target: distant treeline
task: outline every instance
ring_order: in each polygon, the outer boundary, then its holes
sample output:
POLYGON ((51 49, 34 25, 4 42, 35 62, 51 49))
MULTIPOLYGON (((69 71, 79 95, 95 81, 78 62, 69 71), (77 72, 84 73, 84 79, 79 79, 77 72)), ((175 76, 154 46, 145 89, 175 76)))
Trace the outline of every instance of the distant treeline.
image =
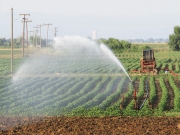
MULTIPOLYGON (((11 39, 1 38, 0 39, 0 47, 3 48, 10 48, 11 46, 11 39)), ((37 40, 36 42, 36 37, 32 38, 34 37, 32 35, 28 40, 28 45, 30 45, 35 46, 37 41, 37 45, 40 45, 40 38, 38 35, 37 40)), ((14 48, 21 48, 22 46, 22 38, 21 36, 13 39, 14 48)), ((43 39, 42 37, 41 42, 42 47, 45 47, 46 45, 46 39, 43 39)), ((25 38, 24 43, 25 47, 27 43, 26 39, 25 38)), ((52 41, 50 38, 48 41, 49 45, 52 41)))
POLYGON ((135 43, 165 43, 169 42, 169 40, 167 37, 166 39, 160 38, 156 39, 152 38, 147 38, 149 39, 127 39, 128 42, 135 43))
MULTIPOLYGON (((112 51, 116 53, 125 52, 137 52, 141 51, 145 49, 151 49, 151 46, 144 43, 138 44, 133 44, 125 40, 121 40, 114 38, 112 38, 106 39, 101 38, 96 41, 99 43, 103 43, 109 47, 112 51)), ((0 48, 10 48, 11 46, 11 39, 0 38, 0 48)), ((28 45, 36 46, 37 45, 35 44, 40 45, 40 37, 35 37, 31 36, 28 41, 28 45)), ((14 48, 21 48, 22 46, 22 37, 17 37, 19 38, 14 38, 13 42, 14 44, 14 48)), ((42 47, 46 47, 46 39, 41 39, 41 45, 42 47)), ((50 38, 48 41, 49 46, 51 44, 52 44, 53 41, 50 38)), ((27 43, 25 38, 24 45, 26 46, 27 43)))
POLYGON ((7 47, 11 45, 11 40, 10 39, 0 38, 0 47, 7 47))
POLYGON ((137 52, 141 51, 145 49, 151 49, 151 47, 146 45, 141 45, 133 44, 127 41, 123 40, 121 40, 113 38, 105 39, 102 38, 97 40, 98 43, 102 43, 106 45, 112 50, 114 50, 112 51, 116 53, 125 52, 137 52))

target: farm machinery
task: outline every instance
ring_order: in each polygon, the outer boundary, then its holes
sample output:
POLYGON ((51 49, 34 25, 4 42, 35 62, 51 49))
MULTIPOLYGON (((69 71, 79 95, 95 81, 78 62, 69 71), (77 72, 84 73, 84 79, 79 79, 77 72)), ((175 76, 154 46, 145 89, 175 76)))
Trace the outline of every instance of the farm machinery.
POLYGON ((151 74, 156 75, 158 73, 158 69, 156 67, 156 63, 154 55, 154 50, 150 49, 148 50, 143 50, 142 53, 143 54, 141 59, 140 60, 140 65, 141 69, 139 70, 135 69, 132 71, 130 72, 143 73, 153 73, 151 74))
POLYGON ((122 99, 122 100, 120 104, 120 109, 124 108, 126 105, 125 106, 126 99, 129 100, 134 100, 134 109, 136 110, 140 110, 143 106, 146 100, 148 100, 149 107, 152 108, 152 104, 150 103, 149 96, 148 83, 148 79, 150 75, 157 75, 160 70, 166 71, 164 72, 166 73, 168 72, 172 74, 170 75, 177 76, 177 74, 173 72, 174 71, 168 69, 168 66, 167 66, 164 68, 157 68, 156 65, 156 61, 154 55, 154 50, 150 49, 148 50, 143 50, 142 53, 142 58, 140 60, 140 70, 135 69, 132 71, 130 72, 141 73, 148 73, 148 76, 145 83, 144 94, 143 96, 139 97, 137 96, 138 88, 136 87, 136 83, 130 79, 131 83, 132 82, 134 89, 134 90, 131 97, 125 98, 123 94, 122 99))
MULTIPOLYGON (((133 72, 144 73, 148 73, 149 76, 150 74, 150 73, 154 75, 156 75, 158 73, 158 69, 156 67, 156 63, 154 55, 154 50, 150 49, 148 50, 143 50, 142 53, 143 54, 141 59, 140 60, 140 65, 141 69, 139 70, 133 70, 133 72)), ((135 110, 139 110, 141 109, 145 102, 148 98, 148 80, 147 78, 144 93, 144 98, 140 100, 142 100, 142 101, 141 103, 137 97, 137 87, 135 86, 135 82, 132 81, 132 82, 134 89, 132 97, 129 98, 133 98, 134 102, 134 108, 135 110)), ((123 108, 124 104, 124 100, 125 100, 124 96, 122 96, 122 101, 120 105, 120 108, 123 108)))
POLYGON ((163 69, 164 68, 156 68, 156 61, 154 55, 154 50, 152 49, 148 49, 150 50, 143 50, 142 53, 142 58, 140 60, 140 70, 135 69, 129 72, 134 73, 148 73, 152 75, 157 75, 160 70, 164 70, 165 72, 166 74, 168 70, 173 76, 177 76, 178 75, 173 72, 173 71, 168 69, 167 67, 163 69))

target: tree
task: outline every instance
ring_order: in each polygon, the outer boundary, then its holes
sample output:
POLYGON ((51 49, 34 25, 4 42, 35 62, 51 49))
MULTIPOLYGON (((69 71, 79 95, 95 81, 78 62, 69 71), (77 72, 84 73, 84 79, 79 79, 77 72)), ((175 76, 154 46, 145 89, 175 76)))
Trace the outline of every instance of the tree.
POLYGON ((107 39, 101 38, 97 40, 98 43, 101 44, 99 43, 107 44, 107 39))
POLYGON ((22 45, 22 37, 20 36, 21 37, 14 38, 14 47, 16 48, 20 48, 22 45))
POLYGON ((150 47, 146 45, 147 46, 143 46, 139 47, 139 51, 146 50, 148 50, 152 48, 150 47))
POLYGON ((174 33, 170 35, 169 36, 169 41, 168 46, 169 44, 170 49, 178 51, 176 50, 180 50, 180 26, 175 26, 174 29, 174 33))
POLYGON ((120 40, 113 38, 109 38, 107 41, 107 45, 112 49, 116 50, 116 49, 120 50, 118 49, 123 49, 123 47, 121 43, 120 44, 120 40))
POLYGON ((107 39, 100 38, 102 39, 100 39, 96 42, 101 43, 102 43, 106 44, 109 48, 116 52, 124 52, 122 51, 127 50, 131 48, 131 43, 127 41, 123 40, 116 39, 114 38, 110 38, 106 40, 107 39))
POLYGON ((3 46, 4 45, 6 41, 5 38, 0 38, 0 45, 3 46))
POLYGON ((127 41, 123 40, 122 41, 121 39, 120 44, 122 44, 122 46, 124 49, 128 49, 131 48, 131 43, 127 41))

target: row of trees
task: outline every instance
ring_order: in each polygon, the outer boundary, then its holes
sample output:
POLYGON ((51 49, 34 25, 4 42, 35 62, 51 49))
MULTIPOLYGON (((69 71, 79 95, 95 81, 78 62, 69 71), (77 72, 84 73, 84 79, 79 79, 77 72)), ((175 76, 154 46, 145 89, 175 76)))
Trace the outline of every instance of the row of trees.
MULTIPOLYGON (((99 43, 103 43, 107 45, 108 45, 109 48, 116 52, 130 51, 133 52, 141 51, 143 49, 150 49, 150 47, 148 46, 139 47, 138 45, 134 45, 127 41, 123 40, 121 40, 113 38, 105 39, 102 38, 98 40, 99 43)), ((179 51, 180 49, 180 26, 175 26, 174 29, 174 33, 169 35, 169 40, 168 44, 170 49, 174 51, 179 51)))
POLYGON ((113 38, 109 38, 108 40, 102 38, 98 40, 100 41, 99 42, 103 43, 107 45, 112 49, 114 50, 119 49, 127 49, 131 48, 131 43, 130 43, 126 41, 113 38))
POLYGON ((148 46, 140 46, 133 44, 130 43, 130 42, 123 40, 121 40, 113 38, 105 39, 102 38, 98 40, 98 43, 104 43, 106 45, 112 50, 117 53, 126 51, 131 52, 135 52, 142 51, 144 49, 150 49, 150 47, 148 46))
POLYGON ((11 43, 10 39, 0 38, 0 46, 10 46, 10 41, 11 43))
MULTIPOLYGON (((116 52, 130 51, 139 51, 143 49, 148 49, 151 48, 147 46, 143 47, 143 48, 136 45, 132 45, 130 42, 123 40, 121 40, 113 38, 105 39, 101 38, 97 41, 100 43, 103 43, 107 45, 108 45, 109 48, 116 52)), ((174 33, 169 35, 169 40, 168 44, 171 50, 178 51, 180 50, 180 26, 175 26, 174 29, 174 33)), ((0 47, 10 47, 11 43, 11 39, 0 38, 0 47)), ((18 48, 21 47, 22 41, 22 37, 17 37, 19 38, 14 38, 14 47, 18 48)), ((31 45, 35 45, 40 43, 40 37, 37 37, 37 40, 32 36, 29 39, 29 41, 31 45)), ((46 46, 46 39, 42 39, 41 42, 42 47, 45 46, 46 46)))
MULTIPOLYGON (((10 48, 11 44, 11 39, 0 38, 0 47, 3 48, 3 47, 6 48, 10 48)), ((16 48, 20 48, 22 45, 22 37, 17 37, 19 38, 14 38, 13 43, 14 41, 14 47, 16 48)))
MULTIPOLYGON (((0 39, 0 47, 3 48, 10 48, 11 44, 11 39, 1 38, 0 39)), ((21 36, 13 39, 14 47, 17 48, 21 48, 22 46, 22 37, 21 36)), ((41 44, 40 43, 40 38, 38 35, 37 40, 36 42, 36 37, 31 36, 29 39, 28 44, 28 45, 32 45, 35 46, 37 41, 37 45, 41 44)), ((45 47, 46 45, 46 39, 41 39, 41 43, 42 47, 45 47)), ((25 41, 25 46, 26 44, 26 39, 25 41)))

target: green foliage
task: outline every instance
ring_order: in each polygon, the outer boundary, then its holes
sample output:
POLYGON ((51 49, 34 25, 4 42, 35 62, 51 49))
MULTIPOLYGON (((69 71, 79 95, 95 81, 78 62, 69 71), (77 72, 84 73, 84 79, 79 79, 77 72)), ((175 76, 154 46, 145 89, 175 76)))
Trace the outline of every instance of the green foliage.
POLYGON ((152 76, 151 75, 149 83, 150 87, 149 85, 150 89, 150 94, 149 99, 151 103, 154 102, 155 98, 156 100, 156 93, 155 82, 154 84, 155 78, 152 76))
POLYGON ((173 88, 174 92, 174 110, 176 111, 180 111, 180 102, 179 104, 180 98, 180 90, 176 85, 174 81, 174 77, 173 79, 170 75, 168 78, 169 78, 170 86, 173 88))
POLYGON ((164 111, 166 107, 168 99, 168 90, 165 84, 163 77, 160 77, 160 86, 162 90, 162 96, 160 101, 158 105, 158 109, 161 111, 164 111))
POLYGON ((150 109, 148 106, 148 102, 147 99, 144 105, 140 111, 139 109, 138 115, 141 116, 153 116, 153 109, 150 109))
POLYGON ((169 43, 168 44, 170 48, 171 49, 175 51, 176 51, 180 50, 180 26, 175 26, 174 29, 174 33, 170 35, 169 36, 169 43))
POLYGON ((139 47, 139 51, 151 49, 151 47, 150 47, 146 45, 147 46, 143 46, 139 47))
POLYGON ((137 44, 133 44, 132 46, 131 44, 131 51, 134 52, 138 52, 139 50, 139 46, 137 44))
POLYGON ((164 112, 159 109, 154 109, 153 112, 154 112, 153 115, 156 116, 164 116, 166 114, 164 112))
POLYGON ((125 49, 130 49, 131 47, 131 43, 124 40, 122 40, 121 39, 120 44, 122 44, 122 47, 125 49))
POLYGON ((5 45, 6 41, 6 39, 4 38, 0 38, 0 44, 1 46, 5 45))
POLYGON ((100 39, 96 42, 101 43, 102 43, 106 44, 109 48, 116 52, 123 52, 123 51, 131 48, 131 43, 128 42, 128 41, 116 39, 114 38, 109 38, 108 40, 104 39, 100 39))
MULTIPOLYGON (((123 79, 118 82, 118 88, 112 93, 108 92, 113 89, 112 87, 116 85, 116 80, 115 76, 93 77, 93 79, 90 77, 65 77, 63 78, 59 76, 54 78, 43 78, 29 77, 27 81, 19 85, 15 84, 13 87, 10 82, 10 75, 8 78, 4 78, 10 74, 10 58, 1 58, 0 61, 0 81, 0 115, 4 116, 9 115, 16 115, 23 116, 38 115, 61 116, 59 115, 78 116, 146 116, 155 116, 174 115, 179 115, 180 107, 180 91, 177 84, 178 80, 170 75, 164 76, 164 71, 162 71, 162 74, 155 76, 151 76, 149 80, 150 94, 149 98, 152 103, 157 97, 156 92, 155 81, 160 82, 160 86, 162 90, 162 95, 160 99, 159 105, 157 109, 152 109, 148 108, 147 100, 143 107, 142 110, 138 111, 134 110, 134 101, 130 102, 127 107, 121 110, 119 109, 120 101, 122 101, 121 96, 123 88, 124 90, 123 85, 126 81, 123 79), (164 82, 165 76, 168 81, 174 92, 174 109, 166 112, 166 108, 168 97, 168 90, 164 82), (98 103, 96 101, 105 97, 107 97, 103 95, 108 95, 107 98, 98 103), (32 97, 37 96, 38 94, 39 98, 28 99, 28 95, 32 97), (105 86, 103 85, 107 85, 106 89, 102 93, 101 89, 105 86), (89 88, 89 91, 83 91, 87 88, 85 87, 89 88), (70 90, 66 94, 64 93, 66 90, 70 90), (46 84, 42 86, 43 82, 46 82, 46 84), (27 103, 22 103, 23 99, 27 103), (68 101, 68 104, 67 104, 63 101, 68 101), (92 107, 95 103, 96 107, 92 107), (82 81, 85 81, 82 86, 82 81), (16 100, 17 97, 20 100, 16 100), (59 104, 59 108, 56 106, 59 104), (60 107, 64 105, 64 107, 60 107), (80 84, 77 86, 75 85, 80 84)), ((169 65, 169 68, 173 69, 172 67, 173 63, 177 65, 173 67, 179 72, 179 61, 178 59, 180 56, 178 52, 173 52, 167 53, 162 52, 155 54, 158 61, 159 68, 163 68, 169 65)), ((139 59, 141 56, 137 53, 124 53, 119 54, 121 58, 120 59, 127 69, 133 69, 139 66, 139 59)), ((99 61, 92 59, 93 63, 88 63, 90 68, 84 71, 88 74, 95 73, 104 73, 108 74, 115 73, 110 71, 116 71, 116 69, 109 63, 106 65, 111 66, 112 70, 110 70, 99 61), (100 64, 102 68, 95 67, 95 63, 100 64)), ((83 65, 84 61, 78 61, 81 65, 75 64, 76 66, 82 68, 77 68, 71 64, 64 66, 62 65, 60 70, 58 64, 56 66, 58 71, 64 73, 83 73, 84 68, 83 65)), ((143 95, 144 85, 145 76, 133 75, 131 79, 136 77, 140 79, 139 84, 139 91, 138 97, 143 95)), ((34 70, 32 66, 32 71, 38 71, 32 74, 40 73, 38 74, 54 73, 52 70, 48 71, 50 68, 44 70, 44 68, 34 70)), ((133 89, 132 85, 129 85, 129 89, 124 94, 125 101, 132 96, 133 89)), ((14 60, 15 68, 22 63, 22 59, 15 59, 14 60)), ((67 61, 61 61, 60 64, 67 61)), ((2 53, 5 50, 1 50, 2 53)), ((96 56, 96 60, 99 58, 96 56)))
POLYGON ((123 112, 123 116, 138 116, 138 111, 137 110, 129 109, 124 109, 123 112))
POLYGON ((105 39, 102 38, 97 41, 99 43, 103 43, 109 47, 112 51, 116 53, 129 52, 141 52, 142 50, 151 49, 152 47, 145 45, 131 44, 130 42, 123 40, 121 40, 113 38, 105 39))
MULTIPOLYGON (((0 38, 0 47, 3 48, 10 48, 11 46, 11 39, 0 38)), ((22 44, 22 37, 17 37, 19 38, 14 38, 13 40, 13 44, 14 46, 12 47, 16 48, 20 48, 22 44)))
MULTIPOLYGON (((0 76, 5 76, 11 74, 11 67, 10 62, 11 64, 11 59, 9 58, 0 58, 0 76)), ((14 62, 14 72, 15 72, 21 63, 22 61, 23 60, 19 58, 15 58, 13 62, 14 62)), ((2 52, 4 51, 0 51, 0 53, 2 52)))
POLYGON ((11 44, 11 40, 10 39, 0 38, 0 47, 3 48, 9 48, 11 44))

